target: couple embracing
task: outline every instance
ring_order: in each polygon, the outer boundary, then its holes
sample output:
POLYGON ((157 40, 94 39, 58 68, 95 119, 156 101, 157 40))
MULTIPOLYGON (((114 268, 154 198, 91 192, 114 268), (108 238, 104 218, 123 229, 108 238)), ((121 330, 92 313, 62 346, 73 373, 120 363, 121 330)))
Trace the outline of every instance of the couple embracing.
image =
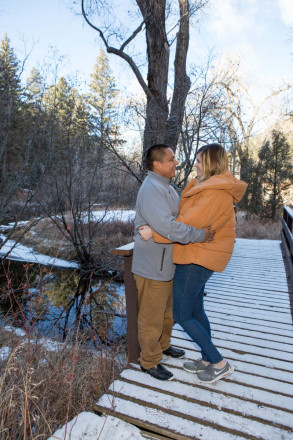
POLYGON ((201 358, 187 361, 183 363, 183 369, 197 374, 200 381, 212 383, 233 373, 233 368, 228 361, 224 359, 212 341, 210 323, 204 309, 204 296, 205 284, 215 271, 222 272, 231 258, 235 240, 235 228, 236 224, 234 206, 244 195, 247 184, 235 178, 228 169, 228 157, 223 147, 219 144, 213 143, 204 146, 198 150, 196 160, 197 178, 187 184, 180 197, 170 180, 174 177, 177 163, 173 151, 164 144, 154 145, 147 150, 145 160, 149 171, 138 193, 136 207, 134 245, 132 269, 138 292, 138 339, 140 346, 140 366, 143 371, 160 380, 170 380, 173 375, 162 363, 162 357, 183 358, 186 352, 171 345, 170 340, 174 321, 179 324, 183 329, 200 348, 201 358))

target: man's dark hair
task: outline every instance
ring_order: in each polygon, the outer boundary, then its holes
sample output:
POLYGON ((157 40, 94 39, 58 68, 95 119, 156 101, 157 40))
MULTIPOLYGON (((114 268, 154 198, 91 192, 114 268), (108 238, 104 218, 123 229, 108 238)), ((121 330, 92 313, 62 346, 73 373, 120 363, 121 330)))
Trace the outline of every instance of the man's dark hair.
POLYGON ((144 159, 146 166, 148 170, 153 171, 153 165, 154 161, 156 161, 163 162, 166 152, 165 150, 169 148, 166 144, 155 144, 148 148, 145 154, 144 159))

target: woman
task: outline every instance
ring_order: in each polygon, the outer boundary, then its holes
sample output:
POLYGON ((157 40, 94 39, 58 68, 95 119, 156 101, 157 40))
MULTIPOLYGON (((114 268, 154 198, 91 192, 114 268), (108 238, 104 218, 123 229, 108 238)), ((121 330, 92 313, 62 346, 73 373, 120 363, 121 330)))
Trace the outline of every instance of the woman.
MULTIPOLYGON (((197 170, 197 178, 188 184, 182 192, 179 214, 177 221, 201 228, 209 223, 216 232, 214 241, 210 243, 190 243, 186 245, 174 243, 173 260, 176 265, 173 293, 174 311, 174 319, 201 349, 202 358, 198 360, 184 363, 184 369, 197 374, 199 379, 204 382, 212 383, 232 373, 234 368, 225 360, 212 342, 210 324, 204 309, 204 294, 205 284, 214 272, 222 272, 230 260, 233 250, 235 239, 235 219, 234 204, 240 201, 244 194, 247 186, 245 182, 236 179, 228 169, 228 157, 223 147, 218 144, 208 144, 198 151, 195 166, 197 170)), ((165 238, 153 232, 154 241, 162 242, 169 242, 165 238)), ((147 230, 145 226, 141 234, 143 239, 148 239, 147 230)))

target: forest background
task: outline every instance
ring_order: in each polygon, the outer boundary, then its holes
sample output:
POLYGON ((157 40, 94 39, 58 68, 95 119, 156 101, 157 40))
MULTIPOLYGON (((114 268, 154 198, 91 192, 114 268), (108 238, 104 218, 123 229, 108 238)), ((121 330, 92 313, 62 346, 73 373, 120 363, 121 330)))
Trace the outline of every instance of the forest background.
MULTIPOLYGON (((120 368, 116 357, 117 347, 110 344, 110 352, 104 323, 86 315, 87 306, 112 315, 117 296, 105 288, 93 290, 93 279, 111 277, 121 281, 122 272, 121 263, 111 255, 114 248, 132 241, 133 221, 109 221, 106 213, 119 209, 133 210, 138 189, 145 175, 143 152, 154 142, 167 142, 174 150, 179 163, 174 183, 181 190, 194 175, 193 167, 197 151, 204 143, 219 142, 225 146, 233 173, 249 183, 247 193, 238 208, 238 237, 267 238, 278 239, 283 205, 293 206, 293 145, 292 80, 285 78, 267 88, 260 96, 257 84, 242 66, 241 58, 224 57, 210 50, 197 62, 190 62, 194 40, 188 45, 193 26, 198 27, 212 2, 183 0, 166 4, 160 0, 130 2, 119 16, 115 2, 91 0, 71 4, 102 44, 88 78, 82 80, 76 73, 61 75, 65 58, 54 49, 47 54, 44 61, 27 70, 30 60, 30 50, 19 57, 9 36, 9 29, 1 36, 0 67, 0 225, 10 225, 1 236, 2 245, 12 239, 33 247, 35 251, 76 261, 80 267, 78 278, 74 286, 67 281, 55 288, 55 299, 62 300, 62 315, 67 323, 73 308, 75 312, 75 326, 70 339, 68 328, 63 333, 63 340, 69 343, 58 352, 49 355, 42 343, 35 343, 28 349, 17 336, 11 340, 11 330, 5 329, 2 340, 10 346, 10 362, 2 364, 3 372, 1 408, 5 408, 3 438, 31 438, 35 432, 44 437, 79 410, 95 400, 120 368), (118 57, 125 69, 120 76, 129 83, 129 93, 119 89, 111 65, 112 58, 118 57), (71 345, 84 319, 90 329, 79 338, 87 345, 75 346, 76 351, 85 350, 78 362, 71 345), (107 349, 98 362, 88 350, 89 339, 97 347, 107 349), (17 389, 27 390, 20 395, 16 392, 14 371, 15 365, 23 371, 17 389), (45 357, 50 366, 44 379, 38 366, 45 357), (56 384, 63 387, 62 395, 58 400, 55 393, 56 384), (39 403, 45 401, 43 408, 35 407, 35 392, 39 403), (65 289, 69 284, 73 288, 69 297, 65 289), (86 351, 87 364, 80 362, 86 351), (96 212, 104 213, 97 221, 96 212), (15 400, 14 407, 6 403, 15 400)), ((36 337, 34 325, 44 310, 36 306, 39 296, 44 294, 49 274, 42 268, 36 279, 36 269, 25 265, 17 270, 2 259, 1 284, 1 302, 7 305, 2 320, 21 327, 29 337, 36 337), (37 285, 38 293, 28 312, 27 300, 37 285)), ((288 39, 292 38, 292 31, 288 25, 288 39)))

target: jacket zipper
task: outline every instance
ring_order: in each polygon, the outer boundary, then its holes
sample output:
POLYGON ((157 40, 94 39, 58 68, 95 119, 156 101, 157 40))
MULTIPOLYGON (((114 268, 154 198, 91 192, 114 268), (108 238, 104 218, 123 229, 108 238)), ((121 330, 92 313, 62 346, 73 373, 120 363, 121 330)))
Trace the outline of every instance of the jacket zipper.
POLYGON ((161 266, 160 271, 164 270, 163 269, 164 258, 165 254, 166 248, 163 248, 163 252, 161 262, 161 266))

